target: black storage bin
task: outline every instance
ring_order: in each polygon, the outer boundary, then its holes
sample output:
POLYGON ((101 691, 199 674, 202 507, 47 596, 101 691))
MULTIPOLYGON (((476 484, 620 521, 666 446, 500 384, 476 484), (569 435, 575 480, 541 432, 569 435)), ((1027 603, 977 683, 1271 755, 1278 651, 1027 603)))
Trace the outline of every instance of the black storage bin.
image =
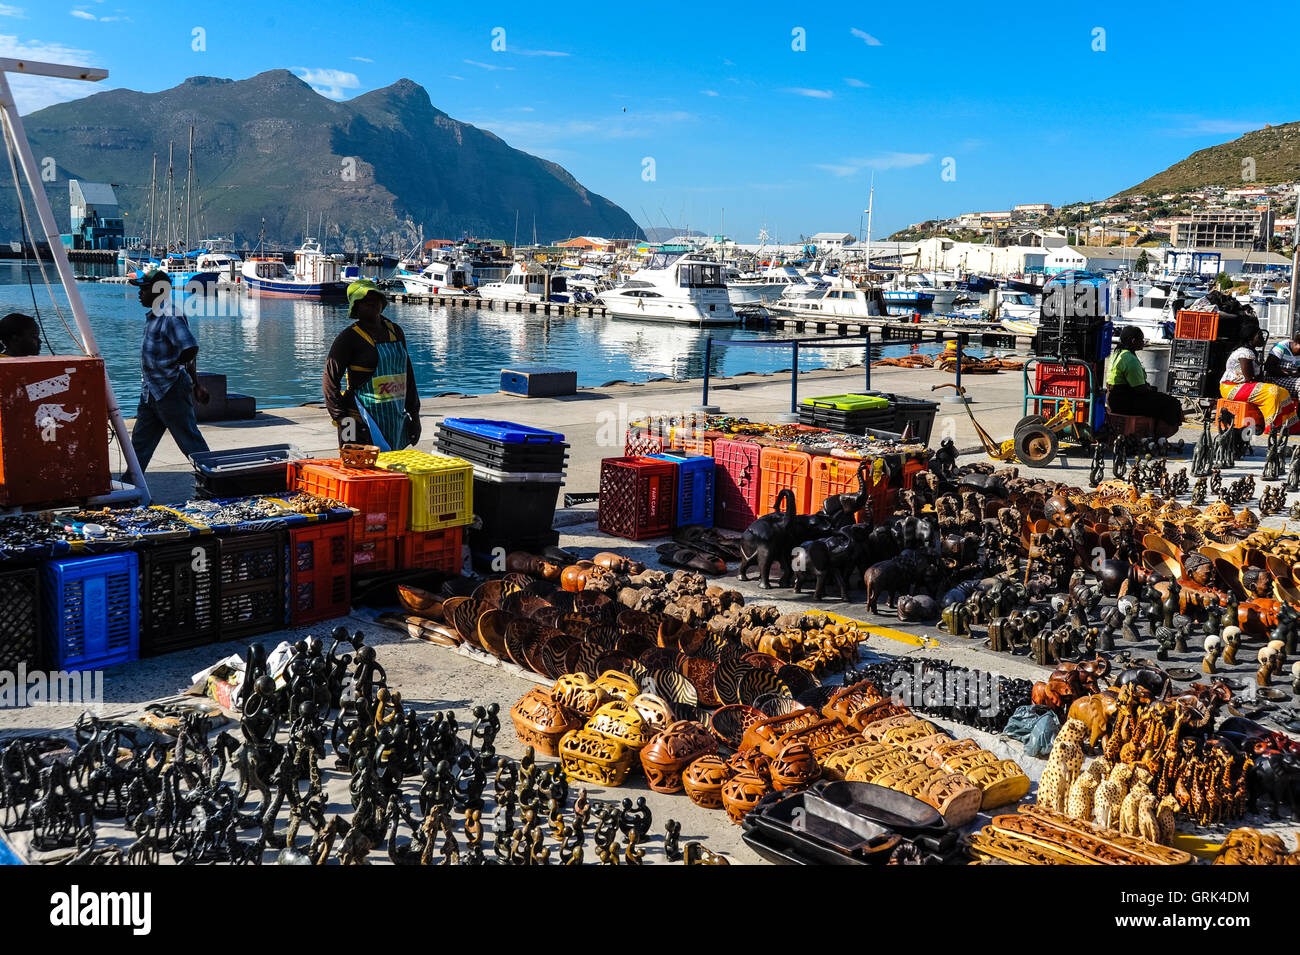
POLYGON ((221 563, 217 538, 211 538, 176 544, 143 547, 141 551, 140 618, 139 654, 145 657, 206 645, 215 641, 219 634, 220 577, 221 563))
POLYGON ((1219 394, 1219 382, 1222 376, 1222 368, 1217 372, 1206 372, 1198 368, 1174 368, 1168 374, 1167 393, 1177 396, 1200 398, 1217 398, 1219 394))
POLYGON ((1105 322, 1093 322, 1086 325, 1066 324, 1063 328, 1055 323, 1043 323, 1033 340, 1032 349, 1035 355, 1046 358, 1077 358, 1090 362, 1098 360, 1102 350, 1101 337, 1105 322))
POLYGON ((223 498, 286 492, 289 486, 287 462, 301 457, 301 453, 287 443, 228 450, 201 452, 190 456, 195 475, 196 496, 205 499, 223 498))
POLYGON ((284 530, 254 534, 239 534, 219 539, 220 576, 220 640, 226 640, 267 633, 283 627, 286 615, 286 562, 287 539, 284 530))
POLYGON ((36 566, 0 572, 0 670, 16 673, 20 664, 36 669, 41 663, 42 647, 40 624, 40 574, 36 566))
POLYGON ((891 407, 858 411, 845 411, 825 406, 800 404, 798 413, 800 424, 825 428, 843 433, 862 435, 867 428, 876 429, 891 430, 894 423, 894 412, 891 407))
POLYGON ((557 472, 564 470, 568 444, 560 442, 550 443, 504 444, 460 431, 446 428, 440 425, 436 440, 438 453, 460 457, 481 466, 509 472, 557 472))
POLYGON ((892 419, 889 425, 874 430, 892 432, 902 435, 909 423, 913 426, 914 437, 918 442, 928 445, 932 433, 933 423, 939 407, 939 402, 891 393, 873 391, 867 393, 887 398, 891 404, 892 419))

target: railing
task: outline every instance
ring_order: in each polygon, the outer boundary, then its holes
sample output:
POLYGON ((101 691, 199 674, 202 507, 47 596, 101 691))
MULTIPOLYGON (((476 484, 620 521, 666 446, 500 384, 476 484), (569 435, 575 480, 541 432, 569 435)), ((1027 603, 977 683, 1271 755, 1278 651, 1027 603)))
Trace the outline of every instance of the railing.
MULTIPOLYGON (((864 348, 864 391, 869 392, 871 388, 871 337, 869 329, 864 327, 862 336, 839 336, 832 338, 797 338, 752 340, 718 339, 719 344, 729 347, 775 347, 790 348, 792 356, 791 405, 790 413, 796 416, 798 412, 799 349, 813 349, 859 347, 864 348)), ((715 339, 708 336, 705 343, 704 366, 701 407, 709 408, 709 395, 711 355, 715 339)))

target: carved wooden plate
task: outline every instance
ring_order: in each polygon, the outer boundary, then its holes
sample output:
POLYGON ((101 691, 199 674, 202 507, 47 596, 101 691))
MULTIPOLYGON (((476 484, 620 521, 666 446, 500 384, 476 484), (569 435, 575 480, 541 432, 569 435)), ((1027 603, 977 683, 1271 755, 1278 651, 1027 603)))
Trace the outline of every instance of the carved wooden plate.
POLYGON ((540 608, 532 613, 531 618, 536 622, 541 625, 549 627, 557 627, 564 611, 547 602, 546 606, 540 608))
POLYGON ((485 650, 500 659, 508 659, 505 637, 505 631, 513 618, 508 612, 498 609, 489 609, 479 616, 476 628, 476 638, 478 643, 485 650))
POLYGON ((753 701, 753 707, 770 717, 786 715, 803 708, 801 704, 790 698, 773 693, 764 693, 753 701))
POLYGON ((753 707, 742 704, 730 704, 720 708, 713 713, 709 725, 710 730, 719 740, 732 749, 739 749, 745 731, 752 725, 765 718, 765 714, 753 707))
POLYGON ((607 650, 590 642, 582 642, 569 648, 565 655, 565 664, 567 672, 582 673, 593 679, 603 672, 598 662, 607 650))
POLYGON ((741 702, 739 695, 739 685, 742 674, 750 668, 738 659, 730 656, 720 662, 714 678, 715 693, 724 704, 735 705, 741 702))
POLYGON ((567 671, 566 666, 568 651, 575 646, 580 646, 582 642, 571 636, 557 636, 546 640, 543 646, 541 655, 546 675, 553 679, 557 679, 567 671))
POLYGON ((633 658, 639 658, 641 654, 655 647, 654 643, 639 632, 625 630, 620 636, 616 646, 618 650, 633 658))
POLYGON ((740 702, 754 705, 754 701, 765 694, 773 694, 793 698, 788 688, 780 679, 774 671, 765 669, 751 668, 743 674, 739 682, 738 691, 740 702))
POLYGON ((595 625, 589 628, 584 636, 584 640, 595 644, 607 650, 612 650, 616 648, 618 640, 622 632, 616 624, 605 623, 595 625))
POLYGON ((681 704, 693 707, 697 706, 699 702, 697 691, 690 681, 674 670, 663 669, 652 672, 658 689, 658 695, 666 699, 673 704, 681 704))
POLYGON ((785 664, 778 669, 777 675, 790 691, 792 697, 796 697, 818 686, 819 682, 809 670, 792 664, 785 664))
POLYGON ((442 598, 430 591, 403 584, 399 584, 397 588, 400 603, 409 612, 418 616, 437 621, 443 620, 443 612, 444 602, 442 598))
POLYGON ((660 647, 653 647, 644 651, 638 656, 638 660, 650 670, 665 669, 677 669, 677 662, 679 654, 669 649, 660 647))
POLYGON ((536 638, 541 625, 529 620, 515 619, 506 627, 505 636, 507 653, 510 660, 520 666, 527 668, 528 666, 525 650, 526 646, 536 638))
POLYGON ((451 621, 462 642, 466 642, 473 646, 478 646, 477 627, 478 617, 488 609, 480 602, 471 598, 457 605, 453 611, 451 621))
POLYGON ((479 601, 490 609, 498 609, 506 594, 505 586, 501 580, 488 580, 477 587, 473 594, 473 598, 479 601))
POLYGON ((526 643, 523 648, 528 668, 539 674, 546 675, 547 671, 543 653, 544 647, 549 641, 558 637, 568 637, 565 632, 557 628, 540 627, 534 640, 526 643))
POLYGON ((614 670, 619 672, 628 673, 631 665, 634 661, 624 653, 615 650, 602 652, 596 662, 596 675, 607 670, 614 670))
POLYGON ((658 634, 661 622, 660 615, 633 610, 624 610, 618 614, 616 621, 622 629, 639 633, 649 641, 653 643, 658 634))

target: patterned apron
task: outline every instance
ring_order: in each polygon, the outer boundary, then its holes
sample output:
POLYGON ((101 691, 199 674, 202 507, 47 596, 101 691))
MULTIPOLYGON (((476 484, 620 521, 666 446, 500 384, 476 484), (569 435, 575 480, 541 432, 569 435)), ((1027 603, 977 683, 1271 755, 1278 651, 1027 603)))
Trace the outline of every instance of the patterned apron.
MULTIPOLYGON (((404 342, 397 340, 378 344, 358 323, 351 328, 376 349, 379 358, 374 373, 366 384, 354 392, 359 408, 367 414, 381 434, 371 433, 376 444, 387 444, 387 450, 400 450, 407 446, 408 427, 406 407, 406 394, 408 355, 404 342)), ((395 339, 396 333, 391 323, 384 321, 390 333, 395 339)))

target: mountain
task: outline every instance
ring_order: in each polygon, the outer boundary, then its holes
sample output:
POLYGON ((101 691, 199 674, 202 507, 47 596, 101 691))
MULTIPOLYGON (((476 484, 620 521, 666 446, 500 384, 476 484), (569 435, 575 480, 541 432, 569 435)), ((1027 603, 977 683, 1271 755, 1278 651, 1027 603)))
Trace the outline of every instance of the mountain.
POLYGON ((1116 195, 1123 196, 1136 194, 1151 195, 1194 190, 1206 186, 1239 187, 1253 182, 1262 185, 1300 180, 1300 121, 1248 132, 1234 141, 1200 150, 1142 182, 1116 195), (1251 170, 1242 161, 1253 160, 1253 180, 1242 174, 1251 170))
MULTIPOLYGON (((385 249, 410 244, 421 224, 426 238, 473 236, 511 241, 517 233, 532 240, 534 216, 538 240, 557 240, 581 233, 640 239, 641 231, 624 209, 586 189, 560 166, 511 147, 492 133, 456 120, 433 106, 425 89, 407 79, 340 103, 326 98, 287 70, 272 70, 240 81, 199 76, 157 94, 115 89, 43 109, 23 118, 36 157, 54 157, 58 179, 46 185, 61 226, 67 228, 67 179, 114 183, 129 235, 148 232, 151 162, 158 155, 159 210, 165 205, 168 142, 174 142, 173 209, 182 209, 190 125, 194 126, 193 238, 222 233, 245 245, 255 243, 264 217, 268 244, 282 246, 300 240, 305 227, 314 235, 322 218, 330 247, 385 249)), ((0 219, 17 235, 19 222, 13 191, 0 190, 0 219)))

